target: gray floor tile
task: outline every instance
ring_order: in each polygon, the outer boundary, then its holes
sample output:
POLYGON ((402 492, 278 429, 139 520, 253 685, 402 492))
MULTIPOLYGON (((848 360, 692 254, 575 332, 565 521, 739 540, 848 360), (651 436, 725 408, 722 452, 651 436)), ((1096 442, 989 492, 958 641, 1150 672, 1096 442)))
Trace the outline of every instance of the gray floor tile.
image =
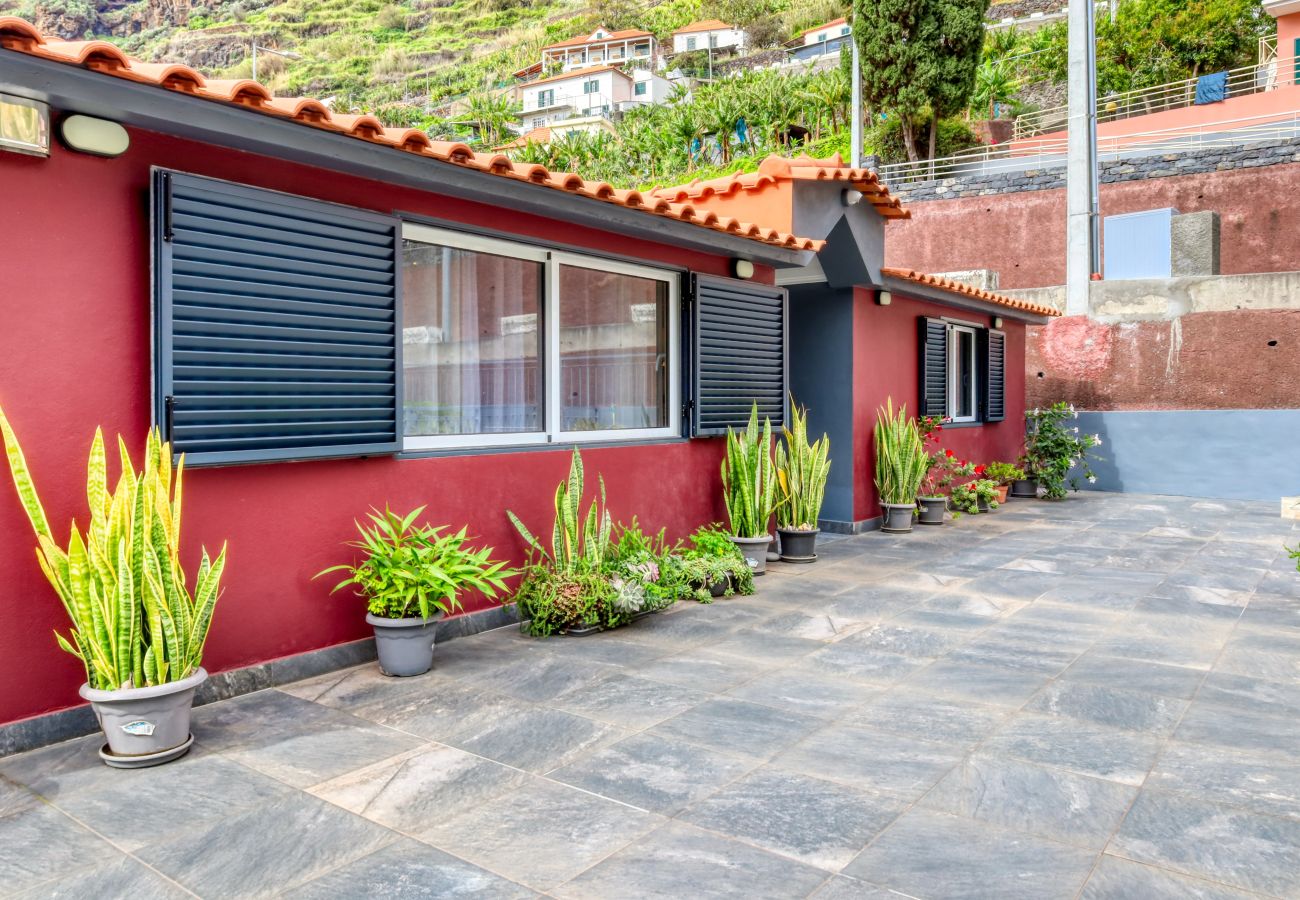
POLYGON ((465 683, 454 683, 449 685, 439 684, 436 689, 419 694, 400 694, 388 696, 355 710, 356 715, 401 731, 407 732, 428 740, 445 741, 461 733, 477 731, 523 713, 532 708, 532 704, 502 695, 482 686, 465 683))
POLYGON ((1048 677, 1037 672, 1005 667, 945 659, 936 662, 907 679, 907 685, 914 688, 980 703, 1019 707, 1043 687, 1048 677))
POLYGON ((1159 741, 1151 736, 1111 729, 1074 719, 1019 712, 986 740, 982 747, 985 752, 1005 755, 1136 786, 1142 783, 1156 757, 1159 741))
POLYGON ((326 674, 278 688, 280 692, 329 707, 355 713, 372 704, 390 702, 399 697, 426 696, 434 691, 446 689, 453 681, 433 671, 420 676, 398 678, 384 675, 373 662, 365 665, 326 674))
POLYGON ((1300 635, 1277 633, 1263 633, 1238 630, 1228 642, 1214 668, 1220 672, 1283 682, 1295 683, 1300 680, 1300 635))
POLYGON ((313 795, 387 827, 418 837, 434 823, 466 811, 515 789, 534 777, 521 771, 449 746, 435 744, 422 747, 333 779, 310 789, 313 795))
POLYGON ((61 808, 126 851, 134 851, 146 845, 172 839, 182 829, 200 827, 289 796, 294 792, 287 784, 215 754, 183 758, 168 765, 139 770, 117 771, 103 780, 101 788, 75 791, 59 797, 55 802, 61 808))
MULTIPOLYGON (((98 750, 105 742, 101 733, 0 759, 0 776, 51 800, 83 790, 92 790, 105 785, 106 780, 114 777, 98 756, 98 750)), ((185 759, 204 754, 203 748, 193 748, 185 759)), ((117 776, 123 773, 112 770, 117 776)), ((22 799, 19 793, 15 801, 22 799)))
POLYGON ((1086 885, 1080 900, 1249 900, 1257 895, 1248 895, 1222 885, 1188 877, 1106 854, 1102 858, 1086 885))
POLYGON ((193 895, 135 859, 122 856, 116 859, 97 860, 91 867, 17 894, 5 893, 20 900, 84 900, 91 897, 108 898, 129 898, 133 900, 189 900, 193 895))
POLYGON ((520 659, 509 661, 483 674, 483 681, 499 693, 527 702, 544 702, 589 685, 615 670, 600 663, 552 654, 529 654, 520 659))
POLYGON ((1179 795, 1143 790, 1108 850, 1116 855, 1181 871, 1238 887, 1278 896, 1294 896, 1300 893, 1300 822, 1264 816, 1179 795))
POLYGON ((1048 685, 1025 706, 1027 710, 1053 715, 1066 716, 1115 728, 1160 736, 1166 736, 1172 732, 1189 704, 1184 700, 1090 683, 1058 681, 1048 685))
POLYGON ((918 897, 969 898, 998 898, 1002 900, 1048 900, 1052 898, 1073 898, 1089 875, 1096 853, 983 823, 916 808, 900 818, 844 869, 844 873, 918 897))
POLYGON ((691 744, 650 734, 638 734, 588 755, 550 774, 550 778, 617 801, 654 812, 669 815, 716 790, 755 767, 758 762, 726 755, 691 744))
POLYGON ((1082 682, 1118 686, 1137 691, 1185 699, 1191 698, 1206 675, 1204 670, 1104 655, 1096 652, 1089 652, 1080 657, 1059 676, 1063 682, 1082 682))
POLYGON ((837 875, 829 880, 811 896, 812 900, 899 900, 903 896, 890 890, 869 884, 858 879, 842 875, 837 875))
POLYGON ((826 879, 826 872, 681 823, 673 822, 630 845, 551 893, 567 900, 605 900, 615 897, 660 898, 664 900, 680 900, 688 897, 703 900, 784 900, 807 895, 826 879))
POLYGON ((1099 851, 1104 846, 1136 796, 1136 787, 1015 760, 978 754, 965 760, 920 801, 924 806, 1099 851))
POLYGON ((1174 735, 1179 740, 1285 754, 1293 753, 1300 742, 1300 720, 1293 716, 1265 714, 1194 700, 1174 735))
POLYGON ((708 692, 651 680, 620 672, 604 675, 599 680, 575 688, 551 701, 551 705, 562 710, 632 730, 640 730, 679 713, 711 697, 708 692))
POLYGON ((953 746, 851 725, 833 725, 814 734, 797 746, 778 756, 773 762, 775 767, 861 788, 892 793, 907 799, 915 799, 939 781, 962 757, 962 749, 953 746))
POLYGON ((710 651, 747 658, 762 660, 774 664, 791 662, 822 648, 825 642, 819 640, 813 640, 770 629, 764 625, 753 628, 743 628, 710 644, 710 651))
POLYGON ((877 834, 901 813, 905 805, 902 800, 765 766, 689 807, 679 818, 701 827, 727 835, 829 871, 839 871, 877 834))
POLYGON ((537 890, 547 891, 579 874, 607 856, 634 841, 664 821, 659 817, 573 788, 544 781, 534 781, 508 795, 486 803, 462 815, 434 824, 423 838, 431 844, 537 890))
POLYGON ((835 678, 797 667, 789 667, 763 675, 727 692, 729 696, 800 714, 830 719, 838 718, 864 706, 878 696, 884 688, 835 678))
POLYGON ((714 693, 722 693, 771 670, 773 666, 768 662, 715 653, 708 650, 691 649, 660 658, 637 668, 636 675, 649 679, 698 689, 714 693))
POLYGON ((351 898, 371 898, 389 900, 411 900, 464 897, 486 900, 513 900, 537 896, 534 892, 437 849, 409 839, 403 839, 358 859, 313 880, 285 895, 295 900, 351 898))
POLYGON ((37 795, 26 787, 8 779, 0 774, 0 818, 31 807, 39 802, 37 795))
POLYGON ((875 684, 890 684, 900 680, 928 664, 929 660, 866 647, 860 644, 850 643, 855 635, 833 644, 807 657, 801 664, 809 669, 831 677, 844 678, 875 684))
POLYGON ((316 798, 298 794, 187 833, 169 842, 150 846, 138 854, 143 861, 205 898, 269 897, 379 848, 393 839, 392 832, 316 798))
POLYGON ((593 720, 552 709, 538 707, 498 720, 479 729, 461 732, 447 742, 452 745, 510 766, 541 774, 562 766, 596 748, 613 742, 626 735, 626 731, 593 720))
POLYGON ((125 858, 121 852, 55 808, 41 805, 0 818, 0 847, 5 848, 0 855, 0 882, 7 894, 49 883, 65 873, 76 873, 83 869, 110 865, 125 858))
POLYGON ((1283 683, 1212 671, 1206 677, 1196 699, 1200 703, 1228 706, 1239 710, 1269 715, 1300 716, 1300 682, 1283 683))
POLYGON ((1277 816, 1300 819, 1300 763, 1294 754, 1253 753, 1240 747, 1213 747, 1176 741, 1165 746, 1147 783, 1149 787, 1188 794, 1277 816))
POLYGON ((905 684, 890 688, 876 700, 849 718, 849 723, 901 735, 965 746, 971 745, 983 739, 1012 714, 1007 708, 942 697, 920 691, 905 684))
POLYGON ((765 759, 793 744, 824 724, 822 720, 732 698, 715 698, 654 726, 650 733, 673 739, 679 739, 725 753, 765 759))

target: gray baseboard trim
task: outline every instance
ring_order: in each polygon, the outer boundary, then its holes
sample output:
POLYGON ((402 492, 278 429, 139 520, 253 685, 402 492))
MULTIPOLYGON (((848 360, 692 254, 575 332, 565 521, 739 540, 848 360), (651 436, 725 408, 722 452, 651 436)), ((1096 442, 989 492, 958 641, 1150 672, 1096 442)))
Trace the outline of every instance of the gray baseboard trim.
POLYGON ((882 524, 882 516, 878 516, 868 519, 849 522, 819 519, 818 525, 821 530, 833 534, 854 535, 879 530, 882 524))
MULTIPOLYGON (((196 693, 194 704, 198 706, 374 661, 376 657, 374 638, 367 638, 272 660, 262 663, 212 674, 196 693)), ((0 758, 95 733, 99 727, 90 705, 83 705, 0 725, 0 758)), ((435 642, 440 643, 518 623, 519 619, 517 608, 511 604, 445 619, 439 626, 435 642)))

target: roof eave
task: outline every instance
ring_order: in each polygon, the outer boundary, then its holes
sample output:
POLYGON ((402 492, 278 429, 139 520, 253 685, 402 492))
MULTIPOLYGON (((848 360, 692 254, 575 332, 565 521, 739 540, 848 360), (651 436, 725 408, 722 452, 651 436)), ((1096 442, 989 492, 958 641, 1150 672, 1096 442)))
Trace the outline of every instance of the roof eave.
POLYGON ((876 289, 934 301, 948 306, 1024 322, 1028 324, 1043 325, 1051 321, 1052 317, 1035 313, 998 303, 984 300, 941 288, 923 284, 889 275, 882 275, 881 284, 870 286, 876 289))
MULTIPOLYGON (((55 109, 111 119, 122 124, 219 146, 473 201, 500 206, 505 186, 501 177, 255 112, 237 105, 205 100, 167 89, 110 77, 90 70, 11 51, 0 51, 0 90, 48 103, 55 109)), ((814 254, 725 233, 627 207, 520 181, 508 185, 509 209, 702 252, 747 259, 778 268, 805 266, 814 254)))

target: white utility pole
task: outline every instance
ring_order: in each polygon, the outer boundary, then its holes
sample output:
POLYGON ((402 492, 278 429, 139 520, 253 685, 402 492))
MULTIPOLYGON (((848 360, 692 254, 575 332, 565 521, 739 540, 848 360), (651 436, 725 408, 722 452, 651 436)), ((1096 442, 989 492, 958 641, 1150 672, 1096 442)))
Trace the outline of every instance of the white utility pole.
POLYGON ((280 51, 272 48, 261 46, 254 42, 252 45, 251 62, 251 66, 252 70, 251 77, 253 81, 258 81, 258 55, 259 51, 271 54, 292 60, 300 60, 303 58, 298 54, 287 51, 280 51))
POLYGON ((854 35, 850 34, 852 71, 851 80, 852 93, 851 98, 851 158, 850 163, 853 168, 861 168, 863 161, 863 117, 862 84, 859 49, 854 35))
POLYGON ((1091 276, 1097 270, 1095 241, 1096 225, 1095 66, 1094 9, 1092 0, 1073 0, 1068 10, 1068 114, 1066 315, 1084 315, 1088 314, 1091 276))

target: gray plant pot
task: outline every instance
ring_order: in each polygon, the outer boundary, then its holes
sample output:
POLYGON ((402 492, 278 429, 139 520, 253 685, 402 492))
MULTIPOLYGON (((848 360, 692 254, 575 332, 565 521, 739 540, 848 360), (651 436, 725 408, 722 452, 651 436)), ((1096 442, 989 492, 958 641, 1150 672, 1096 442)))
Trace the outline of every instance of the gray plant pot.
POLYGON ((1031 479, 1015 480, 1010 487, 1009 496, 1013 498, 1022 499, 1036 499, 1038 494, 1038 484, 1037 480, 1031 479))
POLYGON ((986 513, 990 512, 990 507, 988 501, 981 497, 977 497, 977 509, 979 513, 986 513))
POLYGON ((424 674, 432 668, 437 625, 444 615, 440 612, 427 619, 417 618, 389 619, 367 614, 366 620, 374 629, 379 666, 383 673, 391 676, 404 677, 424 674))
POLYGON ((780 559, 785 562, 798 563, 811 563, 817 560, 815 547, 819 529, 792 529, 778 528, 781 550, 780 559))
POLYGON ((881 530, 887 533, 907 533, 912 531, 915 508, 914 504, 881 504, 884 511, 881 530))
POLYGON ((919 524, 926 525, 944 525, 947 502, 947 498, 943 496, 923 497, 918 498, 920 509, 918 520, 919 524))
POLYGON ((120 768, 136 768, 160 764, 185 755, 193 741, 189 731, 194 692, 207 678, 207 672, 201 667, 185 679, 157 686, 109 691, 95 689, 84 683, 80 689, 80 696, 90 702, 106 738, 107 746, 99 752, 106 764, 120 768))
POLYGON ((768 548, 773 539, 771 535, 765 535, 753 538, 745 538, 732 535, 731 538, 745 558, 755 576, 760 576, 764 574, 766 569, 768 548))

